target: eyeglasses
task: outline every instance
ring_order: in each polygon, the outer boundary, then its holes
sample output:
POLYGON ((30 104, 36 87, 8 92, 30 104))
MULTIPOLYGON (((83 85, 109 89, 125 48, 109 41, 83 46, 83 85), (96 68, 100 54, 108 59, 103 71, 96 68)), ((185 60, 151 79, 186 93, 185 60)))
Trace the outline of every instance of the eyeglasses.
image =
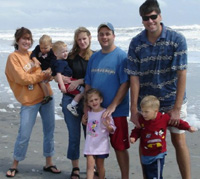
POLYGON ((159 14, 154 14, 156 15, 146 16, 142 16, 143 21, 149 21, 149 19, 153 20, 157 19, 158 15, 159 14))

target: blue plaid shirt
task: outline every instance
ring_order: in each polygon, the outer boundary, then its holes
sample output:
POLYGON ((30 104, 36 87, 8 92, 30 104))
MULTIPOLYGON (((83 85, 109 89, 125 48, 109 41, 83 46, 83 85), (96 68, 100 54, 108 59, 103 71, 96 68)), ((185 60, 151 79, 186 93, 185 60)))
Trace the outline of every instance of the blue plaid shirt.
MULTIPOLYGON (((167 111, 172 108, 174 104, 176 99, 177 79, 177 71, 187 69, 187 46, 185 37, 181 34, 165 26, 161 23, 163 29, 161 35, 153 45, 148 40, 147 35, 147 31, 143 30, 140 34, 133 38, 130 44, 128 53, 127 66, 125 70, 127 74, 139 77, 140 84, 139 99, 139 105, 142 98, 147 95, 153 95, 157 97, 160 101, 161 105, 161 111, 167 111)), ((183 99, 186 100, 186 93, 183 99)))

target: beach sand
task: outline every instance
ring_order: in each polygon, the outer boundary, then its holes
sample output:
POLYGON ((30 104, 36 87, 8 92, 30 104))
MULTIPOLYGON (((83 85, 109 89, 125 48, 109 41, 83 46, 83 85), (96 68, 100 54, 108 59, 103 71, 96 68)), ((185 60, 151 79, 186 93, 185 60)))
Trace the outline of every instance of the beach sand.
MULTIPOLYGON (((54 164, 63 172, 57 175, 45 172, 42 170, 45 163, 45 160, 42 154, 42 143, 43 141, 42 126, 40 118, 38 117, 32 133, 31 139, 25 160, 20 162, 18 169, 19 171, 15 178, 36 179, 48 179, 55 178, 59 179, 64 178, 69 178, 71 171, 71 163, 66 157, 66 153, 68 142, 68 134, 64 120, 56 120, 55 137, 55 154, 53 158, 54 164)), ((19 127, 19 112, 20 106, 18 103, 14 103, 14 109, 8 99, 8 103, 0 101, 0 179, 6 178, 5 174, 8 168, 11 166, 13 158, 12 159, 14 145, 19 127)), ((200 94, 198 77, 200 74, 200 64, 192 64, 188 71, 187 92, 188 100, 188 110, 191 116, 195 112, 196 117, 200 118, 199 105, 200 94)), ((200 136, 200 132, 198 131, 192 134, 186 131, 186 136, 191 156, 191 163, 192 179, 199 179, 200 157, 200 144, 199 140, 200 136)), ((166 157, 163 175, 165 179, 181 179, 181 178, 176 161, 175 152, 170 140, 170 135, 168 131, 167 140, 168 155, 166 157)), ((138 152, 138 141, 136 144, 132 145, 129 150, 130 160, 130 178, 138 179, 142 179, 142 175, 138 152)), ((111 149, 110 157, 105 160, 106 176, 107 179, 120 179, 120 172, 113 149, 111 149)), ((86 178, 86 160, 82 154, 84 143, 84 139, 82 134, 81 144, 80 173, 81 178, 86 178)), ((57 106, 57 115, 63 117, 60 109, 57 106)), ((133 123, 129 123, 130 132, 133 127, 133 123)), ((4 91, 4 98, 10 98, 4 91)), ((56 102, 59 103, 60 99, 56 102)))
MULTIPOLYGON (((71 166, 70 162, 66 157, 66 152, 68 141, 68 136, 65 124, 63 120, 56 120, 55 137, 55 149, 54 162, 61 171, 62 169, 62 173, 57 175, 45 172, 42 169, 45 163, 44 158, 42 155, 42 126, 40 118, 38 118, 34 127, 31 138, 26 158, 25 160, 20 162, 20 164, 18 168, 19 172, 15 178, 40 179, 46 178, 50 179, 55 177, 59 179, 64 178, 69 178, 71 170, 71 166)), ((5 103, 0 105, 0 109, 4 109, 8 112, 0 112, 0 122, 1 120, 0 137, 1 142, 0 149, 0 179, 6 178, 5 173, 11 165, 12 161, 13 149, 19 125, 19 109, 11 109, 5 106, 9 105, 5 103)), ((186 133, 187 141, 188 145, 190 149, 192 169, 192 179, 198 179, 199 177, 200 157, 199 152, 200 146, 199 142, 200 134, 199 132, 192 134, 188 132, 186 133)), ((181 179, 179 172, 176 162, 174 149, 172 146, 170 139, 170 134, 167 135, 168 153, 166 160, 164 170, 164 178, 171 179, 181 179)), ((130 178, 138 179, 142 179, 141 169, 138 154, 138 142, 132 146, 129 150, 130 160, 130 178)), ((116 179, 120 178, 120 173, 114 152, 112 148, 109 158, 105 160, 106 176, 107 179, 116 179)), ((86 161, 82 154, 80 160, 80 166, 81 172, 80 174, 81 178, 86 178, 86 161)), ((84 139, 82 134, 81 147, 81 155, 83 149, 84 143, 84 139)), ((133 126, 130 122, 129 126, 131 131, 133 126)))

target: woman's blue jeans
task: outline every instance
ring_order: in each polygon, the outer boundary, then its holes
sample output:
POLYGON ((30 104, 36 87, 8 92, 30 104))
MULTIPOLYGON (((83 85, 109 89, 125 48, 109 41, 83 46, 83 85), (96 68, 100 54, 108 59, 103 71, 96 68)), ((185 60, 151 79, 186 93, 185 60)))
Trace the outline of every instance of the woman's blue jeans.
POLYGON ((39 112, 42 120, 43 128, 43 154, 45 157, 49 157, 53 155, 54 153, 54 132, 55 124, 54 103, 54 98, 48 103, 43 105, 40 103, 30 106, 21 106, 20 117, 20 125, 14 149, 14 153, 13 156, 15 160, 20 161, 25 159, 26 154, 32 130, 36 120, 38 112, 39 112))
POLYGON ((80 155, 80 148, 81 130, 81 120, 83 112, 82 113, 83 107, 82 101, 79 102, 77 111, 78 111, 79 116, 77 117, 75 116, 66 108, 68 104, 72 102, 73 97, 63 94, 62 103, 62 109, 64 116, 65 121, 68 129, 68 134, 69 136, 68 143, 67 158, 71 160, 75 160, 79 159, 80 155))

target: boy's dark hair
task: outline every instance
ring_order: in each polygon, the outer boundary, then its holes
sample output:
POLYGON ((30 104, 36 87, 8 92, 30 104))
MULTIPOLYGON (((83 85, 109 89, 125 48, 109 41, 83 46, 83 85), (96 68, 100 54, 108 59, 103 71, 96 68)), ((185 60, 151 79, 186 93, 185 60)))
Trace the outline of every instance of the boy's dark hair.
POLYGON ((158 14, 162 13, 161 12, 159 5, 160 4, 156 1, 158 0, 147 0, 140 6, 139 10, 140 16, 145 16, 147 14, 152 13, 150 12, 154 11, 158 14))

